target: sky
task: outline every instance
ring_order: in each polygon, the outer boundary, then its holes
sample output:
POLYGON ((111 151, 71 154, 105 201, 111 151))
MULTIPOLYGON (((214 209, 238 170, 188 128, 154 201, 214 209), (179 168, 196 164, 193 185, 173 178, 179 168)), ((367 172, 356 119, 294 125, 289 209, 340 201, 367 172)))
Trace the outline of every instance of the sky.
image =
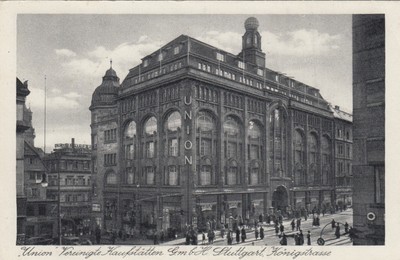
MULTIPOLYGON (((76 143, 90 144, 90 113, 89 108, 93 91, 100 85, 105 72, 109 67, 111 58, 113 67, 122 81, 128 73, 129 69, 139 64, 142 58, 182 34, 187 35, 234 54, 238 54, 241 49, 241 38, 245 31, 243 22, 252 15, 134 15, 52 14, 19 14, 17 18, 17 77, 22 81, 28 80, 30 92, 26 103, 33 113, 33 126, 36 132, 35 146, 43 148, 44 110, 44 90, 46 85, 47 93, 47 103, 46 152, 50 152, 56 143, 69 143, 73 137, 76 143)), ((351 15, 255 15, 260 24, 258 29, 262 37, 262 49, 266 54, 266 66, 319 89, 322 96, 329 102, 348 112, 352 112, 352 46, 351 15)))

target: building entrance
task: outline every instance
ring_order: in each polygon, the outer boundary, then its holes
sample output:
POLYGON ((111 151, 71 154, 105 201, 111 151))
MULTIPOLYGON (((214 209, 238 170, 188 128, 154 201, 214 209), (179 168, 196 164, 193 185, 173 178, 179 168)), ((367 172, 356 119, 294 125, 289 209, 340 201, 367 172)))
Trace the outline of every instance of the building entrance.
POLYGON ((282 185, 277 187, 272 196, 272 205, 276 211, 286 212, 286 209, 288 205, 288 194, 287 189, 283 186, 282 185))

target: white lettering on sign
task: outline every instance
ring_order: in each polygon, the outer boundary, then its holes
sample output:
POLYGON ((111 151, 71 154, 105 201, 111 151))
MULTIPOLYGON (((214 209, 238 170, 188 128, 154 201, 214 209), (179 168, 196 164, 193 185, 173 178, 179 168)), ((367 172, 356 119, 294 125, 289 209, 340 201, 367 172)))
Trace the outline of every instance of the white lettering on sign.
MULTIPOLYGON (((187 109, 184 114, 184 117, 188 124, 186 127, 186 134, 189 135, 190 135, 191 131, 191 127, 190 126, 192 118, 192 113, 190 109, 190 107, 188 111, 187 109)), ((193 146, 192 142, 189 140, 187 140, 184 142, 184 146, 185 150, 191 150, 193 146)), ((192 99, 190 94, 189 96, 185 96, 184 100, 184 104, 188 106, 192 104, 192 99)), ((185 164, 193 165, 192 164, 192 158, 191 154, 190 156, 185 155, 185 164)))
POLYGON ((192 149, 192 142, 190 140, 186 140, 188 141, 185 141, 184 146, 186 150, 188 150, 192 149))
POLYGON ((187 101, 187 97, 188 98, 186 95, 184 101, 185 105, 190 105, 192 102, 191 96, 189 96, 189 101, 187 101))
POLYGON ((189 164, 192 165, 192 156, 189 157, 185 156, 185 164, 189 164))

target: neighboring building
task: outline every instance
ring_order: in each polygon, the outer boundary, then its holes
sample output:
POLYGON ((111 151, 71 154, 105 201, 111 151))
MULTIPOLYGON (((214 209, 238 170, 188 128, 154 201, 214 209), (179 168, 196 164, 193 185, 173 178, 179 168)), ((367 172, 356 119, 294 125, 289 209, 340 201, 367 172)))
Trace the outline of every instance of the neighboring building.
POLYGON ((90 145, 75 144, 73 137, 70 144, 56 144, 54 149, 51 153, 46 155, 45 160, 47 166, 49 170, 48 181, 49 179, 49 186, 47 190, 48 196, 56 200, 60 199, 60 208, 62 235, 67 236, 73 235, 88 234, 90 230, 91 212, 91 204, 90 199, 92 186, 91 181, 91 149, 90 145), (60 198, 57 197, 60 193, 60 198))
POLYGON ((354 215, 353 220, 358 236, 354 241, 354 245, 369 245, 376 244, 381 245, 385 244, 385 15, 353 15, 353 112, 353 145, 354 149, 353 160, 353 199, 354 215))
POLYGON ((46 198, 46 174, 47 170, 43 163, 43 152, 34 146, 35 133, 32 124, 32 112, 25 105, 25 98, 29 93, 27 82, 23 83, 17 78, 17 172, 17 178, 16 182, 17 186, 17 244, 23 244, 26 237, 43 237, 52 238, 57 235, 56 216, 55 212, 56 202, 46 198))
POLYGON ((292 79, 265 67, 265 54, 261 49, 261 39, 256 18, 248 18, 245 23, 245 33, 242 39, 242 50, 237 56, 184 35, 180 36, 153 53, 143 58, 141 64, 131 69, 121 85, 115 71, 111 67, 106 73, 100 86, 94 91, 90 108, 92 114, 93 182, 93 210, 95 222, 106 230, 123 228, 128 231, 134 228, 174 229, 179 232, 187 223, 206 230, 209 225, 230 224, 235 221, 252 220, 262 214, 274 213, 279 214, 294 210, 330 207, 335 205, 334 145, 335 131, 333 113, 317 89, 292 79))
MULTIPOLYGON (((29 123, 24 120, 24 113, 26 97, 31 92, 29 91, 27 81, 23 83, 17 78, 16 81, 16 117, 17 121, 16 122, 16 184, 17 206, 17 235, 21 235, 16 238, 19 239, 24 239, 25 230, 26 218, 26 196, 24 186, 24 180, 25 182, 24 173, 24 149, 25 145, 24 136, 24 132, 29 129, 29 123)), ((17 241, 17 243, 22 243, 22 241, 17 241)))
POLYGON ((352 115, 348 113, 341 110, 339 106, 331 107, 334 114, 335 143, 334 145, 335 153, 335 163, 334 167, 335 177, 336 204, 338 208, 343 209, 352 205, 352 153, 353 155, 352 146, 353 139, 352 126, 352 115))
POLYGON ((42 185, 43 181, 45 181, 47 169, 44 164, 43 159, 43 152, 27 141, 25 141, 25 150, 24 155, 25 163, 24 167, 25 175, 25 193, 27 197, 26 212, 26 220, 25 233, 27 237, 42 237, 53 238, 57 237, 57 202, 53 199, 49 199, 46 194, 47 188, 42 185))

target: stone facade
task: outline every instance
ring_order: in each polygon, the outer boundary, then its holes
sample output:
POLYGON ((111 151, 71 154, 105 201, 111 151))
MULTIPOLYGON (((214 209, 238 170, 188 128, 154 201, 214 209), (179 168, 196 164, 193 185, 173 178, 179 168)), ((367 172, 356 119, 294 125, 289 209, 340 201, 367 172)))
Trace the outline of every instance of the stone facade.
POLYGON ((385 243, 385 223, 384 219, 385 211, 385 19, 384 15, 353 15, 353 107, 354 115, 353 126, 354 154, 353 158, 354 190, 353 196, 354 214, 354 226, 358 232, 358 237, 354 241, 354 245, 364 245, 377 244, 381 245, 385 243))
POLYGON ((231 225, 236 222, 251 222, 261 214, 291 214, 294 210, 332 207, 335 203, 334 146, 335 131, 333 113, 317 89, 289 78, 265 67, 265 54, 261 49, 261 38, 257 30, 259 24, 255 18, 249 18, 245 24, 246 31, 243 37, 243 51, 238 55, 231 54, 184 35, 180 36, 153 53, 143 58, 141 64, 131 69, 121 84, 115 71, 111 67, 106 73, 101 84, 93 94, 91 107, 92 123, 93 197, 94 222, 105 230, 124 229, 129 233, 134 229, 183 230, 186 225, 193 225, 203 230, 224 224, 231 225))

